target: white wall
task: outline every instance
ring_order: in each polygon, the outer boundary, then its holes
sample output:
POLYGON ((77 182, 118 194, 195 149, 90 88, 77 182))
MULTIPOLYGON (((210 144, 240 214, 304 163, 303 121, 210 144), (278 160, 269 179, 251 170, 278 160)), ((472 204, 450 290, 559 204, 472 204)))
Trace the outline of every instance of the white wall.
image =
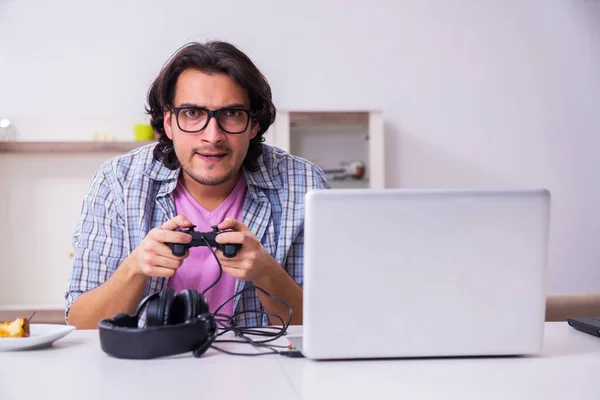
MULTIPOLYGON (((545 186, 554 193, 549 284, 550 291, 600 291, 600 217, 595 208, 600 201, 600 170, 596 153, 600 143, 600 2, 589 0, 546 0, 330 1, 306 0, 297 2, 232 0, 221 3, 210 1, 129 1, 5 0, 0 3, 0 115, 11 116, 23 140, 87 139, 95 132, 105 132, 119 139, 131 139, 131 124, 144 119, 143 108, 148 86, 170 54, 188 40, 221 39, 232 41, 252 57, 271 82, 277 107, 291 109, 382 109, 386 118, 388 187, 462 187, 545 186)), ((40 163, 29 164, 2 156, 3 194, 16 182, 30 182, 40 195, 64 189, 69 206, 59 216, 70 229, 79 211, 80 196, 98 160, 77 160, 86 167, 75 175, 78 183, 69 183, 72 171, 62 168, 53 179, 46 170, 40 176, 40 163), (54 179, 61 185, 48 186, 54 179)), ((0 304, 16 300, 1 295, 16 273, 8 270, 38 267, 37 275, 57 285, 69 270, 68 260, 49 257, 43 267, 29 254, 17 255, 3 241, 0 251, 9 255, 1 259, 0 304)), ((2 215, 21 215, 22 227, 2 220, 2 239, 35 226, 49 242, 38 246, 50 255, 49 243, 62 247, 65 227, 59 237, 52 234, 54 228, 30 212, 31 201, 7 203, 7 195, 1 196, 0 205, 8 208, 2 215)), ((61 303, 62 293, 40 291, 17 301, 61 303)), ((47 210, 47 222, 58 223, 53 202, 47 210)))

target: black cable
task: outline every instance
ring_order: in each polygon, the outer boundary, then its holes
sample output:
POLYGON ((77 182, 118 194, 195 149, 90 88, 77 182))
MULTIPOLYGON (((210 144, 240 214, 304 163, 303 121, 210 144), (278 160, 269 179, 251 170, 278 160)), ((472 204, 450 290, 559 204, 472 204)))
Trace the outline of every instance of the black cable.
POLYGON ((232 352, 225 350, 211 344, 211 348, 230 355, 251 356, 271 355, 274 354, 281 354, 277 351, 270 352, 254 353, 238 353, 232 352))
POLYGON ((248 311, 239 312, 228 318, 228 322, 230 326, 229 330, 236 330, 243 329, 246 333, 251 332, 254 334, 262 336, 272 336, 273 334, 263 331, 254 331, 253 329, 257 328, 264 329, 270 329, 279 330, 279 328, 272 326, 263 327, 261 326, 250 326, 242 328, 238 328, 233 322, 234 318, 239 315, 252 312, 260 313, 261 315, 265 315, 272 316, 278 318, 281 322, 282 326, 286 324, 280 316, 276 314, 262 311, 246 310, 248 311))
POLYGON ((219 266, 219 274, 216 280, 203 291, 202 294, 204 296, 208 290, 209 290, 217 284, 220 280, 222 276, 223 271, 220 263, 214 251, 211 246, 207 240, 203 235, 202 239, 206 245, 210 250, 217 261, 217 262, 219 266))
POLYGON ((229 340, 219 340, 215 342, 222 343, 248 343, 254 345, 258 347, 277 348, 281 348, 288 349, 289 347, 290 346, 280 345, 266 344, 258 343, 244 336, 241 336, 246 339, 248 339, 246 341, 234 340, 233 339, 229 340))
POLYGON ((255 341, 248 337, 243 334, 238 335, 252 345, 256 347, 265 347, 270 349, 274 351, 278 351, 275 349, 276 347, 281 348, 286 348, 287 350, 287 346, 275 345, 267 344, 260 342, 255 341))
POLYGON ((292 318, 292 310, 290 306, 282 300, 271 295, 258 286, 253 287, 247 287, 232 296, 220 305, 215 311, 216 314, 227 302, 232 300, 233 298, 247 290, 255 288, 261 291, 274 300, 279 301, 287 307, 288 307, 289 315, 288 321, 286 322, 278 315, 260 310, 248 310, 237 313, 230 317, 232 319, 236 316, 248 313, 258 313, 268 315, 272 315, 282 321, 282 328, 272 327, 253 326, 247 327, 241 327, 231 326, 226 329, 231 330, 236 330, 239 332, 243 332, 260 336, 269 336, 272 338, 258 342, 258 343, 262 343, 275 340, 286 334, 292 318), (279 332, 271 333, 267 331, 257 331, 256 328, 265 329, 272 329, 279 332))
MULTIPOLYGON (((287 349, 287 346, 267 345, 266 343, 276 340, 286 334, 288 328, 291 323, 293 310, 286 302, 270 294, 266 291, 258 286, 252 285, 240 290, 217 307, 213 313, 215 324, 219 323, 226 326, 220 330, 214 333, 206 344, 195 353, 198 357, 206 351, 209 347, 229 355, 254 356, 276 354, 291 356, 289 351, 279 351, 275 348, 283 348, 287 349), (235 313, 230 316, 218 313, 227 303, 248 290, 257 289, 262 292, 268 297, 279 302, 287 308, 289 313, 287 322, 279 315, 261 310, 247 310, 235 313), (267 326, 267 327, 260 326, 238 327, 235 323, 235 318, 241 315, 251 313, 259 314, 261 319, 265 316, 278 319, 281 322, 282 328, 267 326), (214 343, 248 343, 257 348, 268 348, 271 352, 253 353, 238 353, 225 350, 214 345, 214 343), (234 334, 245 340, 218 340, 216 338, 228 332, 234 332, 234 334), (253 340, 245 335, 251 335, 267 337, 269 339, 259 340, 253 340), (275 330, 275 332, 268 332, 268 330, 275 330), (260 327, 263 331, 258 330, 260 327)), ((219 274, 216 280, 202 292, 203 296, 220 281, 223 273, 223 268, 215 252, 205 237, 201 237, 211 252, 219 267, 219 274)))
POLYGON ((246 337, 244 333, 235 334, 245 340, 241 341, 242 340, 232 340, 228 339, 222 340, 216 340, 213 342, 218 343, 248 343, 256 347, 262 348, 266 348, 270 349, 274 353, 280 353, 276 348, 281 348, 288 349, 288 346, 276 345, 270 345, 263 343, 255 341, 248 337, 246 337))

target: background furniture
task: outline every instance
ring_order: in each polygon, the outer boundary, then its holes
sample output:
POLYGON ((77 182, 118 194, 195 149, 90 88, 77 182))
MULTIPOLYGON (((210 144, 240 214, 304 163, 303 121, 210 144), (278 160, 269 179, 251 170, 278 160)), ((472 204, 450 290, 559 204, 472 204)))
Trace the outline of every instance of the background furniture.
POLYGON ((335 170, 354 161, 363 161, 366 165, 366 176, 362 179, 350 179, 338 180, 339 173, 328 174, 328 179, 334 188, 385 188, 384 120, 382 112, 377 110, 355 111, 317 111, 287 110, 278 110, 275 122, 265 135, 266 142, 287 151, 292 154, 300 156, 316 163, 324 170, 335 170))
POLYGON ((564 321, 568 318, 573 317, 600 317, 600 293, 568 293, 566 294, 552 294, 547 297, 546 310, 546 321, 564 321))

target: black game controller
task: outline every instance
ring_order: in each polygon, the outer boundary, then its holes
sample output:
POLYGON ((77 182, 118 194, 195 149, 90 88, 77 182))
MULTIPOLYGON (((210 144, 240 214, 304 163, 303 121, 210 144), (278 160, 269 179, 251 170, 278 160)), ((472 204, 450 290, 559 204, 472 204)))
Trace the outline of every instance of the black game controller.
POLYGON ((174 256, 183 256, 188 249, 192 247, 205 246, 209 245, 216 248, 220 249, 227 258, 234 258, 241 247, 241 244, 223 244, 215 242, 216 236, 226 231, 218 231, 218 227, 214 225, 211 232, 198 232, 194 231, 195 225, 193 225, 189 228, 184 230, 180 229, 176 230, 182 232, 192 235, 192 240, 188 243, 167 243, 171 249, 174 256))

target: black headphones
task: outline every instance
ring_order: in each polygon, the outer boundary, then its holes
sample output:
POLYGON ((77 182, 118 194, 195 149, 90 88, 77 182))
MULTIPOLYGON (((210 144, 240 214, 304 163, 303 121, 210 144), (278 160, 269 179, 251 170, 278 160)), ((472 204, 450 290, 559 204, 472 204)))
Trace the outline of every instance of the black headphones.
POLYGON ((106 353, 117 358, 134 359, 148 359, 184 353, 189 351, 193 352, 194 356, 199 357, 208 349, 217 336, 217 329, 213 314, 210 313, 206 298, 200 293, 193 289, 186 289, 177 294, 172 288, 166 288, 161 291, 149 295, 141 301, 133 315, 123 313, 115 315, 113 319, 104 319, 99 322, 99 331, 101 348, 106 353), (146 305, 146 327, 138 327, 139 316, 146 305))

